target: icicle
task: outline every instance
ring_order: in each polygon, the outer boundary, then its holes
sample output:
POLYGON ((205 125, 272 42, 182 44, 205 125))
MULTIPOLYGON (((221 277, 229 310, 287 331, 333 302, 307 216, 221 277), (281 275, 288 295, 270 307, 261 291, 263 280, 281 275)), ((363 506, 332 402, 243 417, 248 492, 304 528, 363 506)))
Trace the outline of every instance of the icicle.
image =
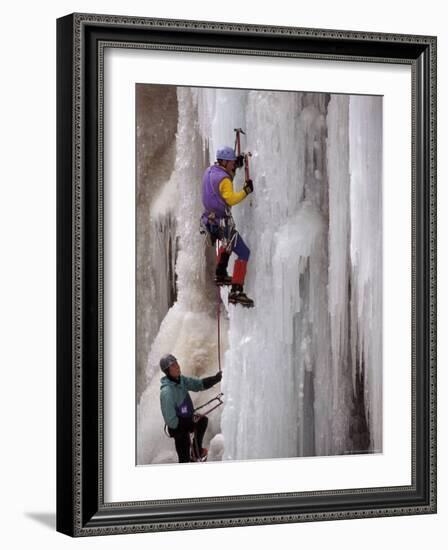
POLYGON ((382 211, 381 192, 382 170, 382 98, 373 96, 350 96, 350 161, 351 183, 351 220, 352 230, 350 243, 354 284, 352 297, 358 330, 356 342, 353 342, 353 382, 356 387, 356 375, 359 370, 363 383, 365 414, 369 420, 370 438, 369 450, 382 451, 382 255, 382 211))

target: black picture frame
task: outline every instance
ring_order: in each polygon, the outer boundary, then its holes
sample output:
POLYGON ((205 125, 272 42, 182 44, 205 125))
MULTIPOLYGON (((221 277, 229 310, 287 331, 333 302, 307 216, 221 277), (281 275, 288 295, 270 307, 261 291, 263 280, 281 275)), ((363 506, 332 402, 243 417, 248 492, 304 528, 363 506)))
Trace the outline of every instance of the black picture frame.
POLYGON ((432 513, 436 513, 436 43, 436 37, 282 27, 85 14, 72 14, 57 20, 57 393, 57 530, 71 536, 84 536, 185 529, 190 529, 432 513), (147 501, 111 503, 104 502, 102 433, 103 425, 103 285, 102 94, 102 58, 105 43, 124 48, 154 47, 193 51, 353 61, 408 64, 412 69, 412 182, 412 408, 412 485, 299 493, 252 495, 181 500, 151 501, 150 488, 147 501))

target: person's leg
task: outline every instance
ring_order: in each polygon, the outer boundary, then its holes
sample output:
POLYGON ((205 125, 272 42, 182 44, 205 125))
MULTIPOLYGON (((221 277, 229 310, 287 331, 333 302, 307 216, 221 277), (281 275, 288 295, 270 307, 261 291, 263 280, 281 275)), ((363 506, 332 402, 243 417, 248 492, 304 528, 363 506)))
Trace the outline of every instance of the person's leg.
POLYGON ((203 438, 208 425, 208 418, 204 416, 197 421, 195 427, 195 431, 193 445, 193 451, 197 457, 198 451, 202 454, 203 447, 202 446, 203 442, 203 438))
POLYGON ((233 242, 232 251, 237 254, 239 260, 243 261, 247 263, 249 259, 250 255, 250 250, 239 233, 235 230, 236 236, 233 242))
POLYGON ((221 245, 218 251, 216 267, 215 276, 215 280, 216 284, 221 285, 231 284, 231 279, 227 272, 227 268, 230 256, 230 252, 227 251, 226 247, 221 245))
POLYGON ((232 290, 242 290, 244 284, 247 268, 247 264, 250 255, 250 251, 239 233, 235 230, 232 240, 232 251, 239 257, 235 262, 234 269, 232 277, 232 284, 235 288, 232 290))
POLYGON ((175 446, 177 454, 178 454, 179 462, 180 463, 190 462, 190 449, 191 445, 190 434, 188 431, 182 430, 174 436, 175 442, 175 446))
POLYGON ((250 251, 239 233, 236 232, 232 251, 237 254, 238 258, 235 262, 232 278, 232 287, 229 296, 229 302, 234 304, 238 303, 247 307, 253 307, 254 303, 243 291, 244 283, 247 269, 247 265, 250 255, 250 251))

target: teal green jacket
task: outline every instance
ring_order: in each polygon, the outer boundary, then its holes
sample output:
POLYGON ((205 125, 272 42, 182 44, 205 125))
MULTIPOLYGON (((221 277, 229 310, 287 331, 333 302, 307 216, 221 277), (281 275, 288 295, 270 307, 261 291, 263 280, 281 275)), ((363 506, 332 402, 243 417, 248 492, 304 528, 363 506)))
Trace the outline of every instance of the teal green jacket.
POLYGON ((178 383, 165 376, 161 379, 161 386, 160 397, 161 409, 166 425, 172 429, 177 429, 179 422, 179 417, 187 417, 191 418, 193 415, 193 405, 188 391, 193 391, 197 392, 205 389, 202 380, 194 377, 188 377, 181 375, 178 383))

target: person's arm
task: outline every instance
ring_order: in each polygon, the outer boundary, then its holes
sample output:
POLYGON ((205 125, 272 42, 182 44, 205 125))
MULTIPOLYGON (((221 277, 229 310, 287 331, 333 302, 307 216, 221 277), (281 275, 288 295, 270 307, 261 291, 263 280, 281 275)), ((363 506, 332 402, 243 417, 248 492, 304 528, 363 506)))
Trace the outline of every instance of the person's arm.
POLYGON ((172 396, 169 391, 162 391, 160 395, 161 408, 164 419, 167 426, 172 429, 176 429, 179 424, 179 419, 177 416, 174 401, 172 396))
POLYGON ((222 377, 222 373, 220 370, 216 375, 204 378, 202 380, 203 385, 204 389, 208 389, 210 388, 221 381, 222 377))
POLYGON ((244 189, 236 193, 233 188, 233 182, 228 178, 224 178, 221 182, 219 186, 219 190, 221 195, 224 200, 229 206, 233 206, 237 204, 243 200, 247 195, 246 191, 244 189))
POLYGON ((218 372, 215 376, 207 377, 201 379, 193 377, 187 377, 183 376, 184 383, 187 390, 196 392, 208 389, 216 384, 221 381, 222 377, 222 372, 218 372))
POLYGON ((201 391, 204 389, 202 380, 196 377, 191 377, 183 376, 182 374, 181 378, 184 388, 189 391, 193 391, 196 392, 201 391))

